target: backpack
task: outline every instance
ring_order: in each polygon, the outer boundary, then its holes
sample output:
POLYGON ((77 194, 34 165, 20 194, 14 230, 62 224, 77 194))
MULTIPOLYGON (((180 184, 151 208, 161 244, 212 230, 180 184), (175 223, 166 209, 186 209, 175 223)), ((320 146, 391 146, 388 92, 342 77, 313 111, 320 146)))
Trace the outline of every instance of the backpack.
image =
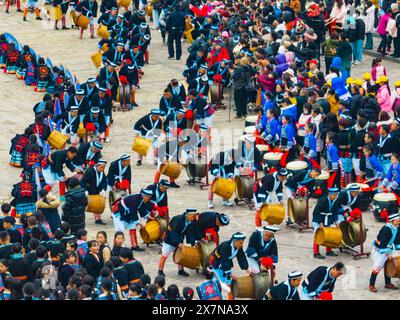
POLYGON ((206 282, 205 282, 196 287, 197 292, 200 299, 201 300, 222 300, 222 296, 221 291, 218 285, 215 281, 211 280, 206 282))
POLYGON ((31 183, 25 181, 20 183, 19 188, 20 194, 22 198, 27 197, 31 197, 33 193, 33 188, 31 183))

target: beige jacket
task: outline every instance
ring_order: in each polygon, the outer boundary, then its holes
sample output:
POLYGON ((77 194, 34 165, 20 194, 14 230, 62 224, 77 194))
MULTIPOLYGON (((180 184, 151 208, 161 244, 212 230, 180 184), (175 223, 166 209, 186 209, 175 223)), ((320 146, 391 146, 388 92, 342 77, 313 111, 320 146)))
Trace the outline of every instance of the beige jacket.
POLYGON ((61 203, 58 197, 50 193, 46 196, 46 197, 49 203, 50 204, 45 203, 42 199, 39 199, 36 203, 36 207, 39 209, 50 209, 57 208, 59 207, 61 203))

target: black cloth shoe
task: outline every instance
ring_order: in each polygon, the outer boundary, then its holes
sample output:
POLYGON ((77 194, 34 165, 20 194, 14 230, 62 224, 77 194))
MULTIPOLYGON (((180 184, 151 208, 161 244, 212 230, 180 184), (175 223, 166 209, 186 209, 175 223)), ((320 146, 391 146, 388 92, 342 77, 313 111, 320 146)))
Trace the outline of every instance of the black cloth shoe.
POLYGON ((190 276, 187 272, 183 270, 179 270, 178 273, 178 275, 185 277, 189 277, 190 276))
POLYGON ((327 252, 326 255, 327 256, 336 257, 339 255, 337 254, 333 251, 329 251, 331 252, 327 252))
POLYGON ((145 251, 145 249, 140 247, 141 246, 137 246, 135 247, 131 247, 131 250, 134 251, 145 251))
POLYGON ((314 258, 319 259, 324 259, 326 258, 319 253, 317 253, 313 255, 314 258))
POLYGON ((27 21, 26 17, 23 17, 23 21, 27 21))
POLYGON ((4 12, 7 14, 9 14, 9 11, 7 10, 4 12))
POLYGON ((170 187, 173 188, 180 188, 180 186, 174 182, 172 182, 171 184, 170 182, 170 187))
POLYGON ((68 30, 71 29, 65 26, 61 28, 64 30, 68 30))
POLYGON ((17 9, 17 12, 23 12, 23 10, 19 9, 17 9))
POLYGON ((141 166, 142 165, 142 161, 140 160, 139 159, 136 163, 136 166, 141 166))
POLYGON ((40 17, 36 17, 36 20, 44 20, 40 17))
POLYGON ((106 224, 103 220, 99 219, 101 220, 97 220, 96 219, 95 224, 102 225, 106 225, 106 224))

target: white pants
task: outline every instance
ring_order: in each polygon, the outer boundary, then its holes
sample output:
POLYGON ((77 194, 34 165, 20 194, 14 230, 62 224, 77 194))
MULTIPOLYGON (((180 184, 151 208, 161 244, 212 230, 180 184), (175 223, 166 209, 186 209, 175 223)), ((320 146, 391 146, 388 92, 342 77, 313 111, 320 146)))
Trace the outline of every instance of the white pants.
POLYGON ((58 177, 57 174, 53 173, 51 170, 51 166, 49 166, 45 169, 42 169, 42 173, 45 180, 48 185, 53 186, 57 181, 61 182, 65 181, 65 178, 63 177, 58 177))
POLYGON ((120 220, 120 217, 114 214, 112 219, 114 224, 115 231, 118 232, 118 231, 123 232, 125 231, 125 226, 124 222, 120 220))
POLYGON ((174 252, 176 248, 164 242, 162 246, 162 254, 164 257, 168 257, 170 254, 174 252))
POLYGON ((373 270, 377 273, 378 273, 383 269, 385 264, 387 260, 387 254, 385 253, 379 253, 378 249, 374 246, 373 245, 371 252, 371 257, 373 261, 373 270))
POLYGON ((361 175, 360 164, 360 159, 354 158, 352 159, 353 167, 357 176, 361 175))

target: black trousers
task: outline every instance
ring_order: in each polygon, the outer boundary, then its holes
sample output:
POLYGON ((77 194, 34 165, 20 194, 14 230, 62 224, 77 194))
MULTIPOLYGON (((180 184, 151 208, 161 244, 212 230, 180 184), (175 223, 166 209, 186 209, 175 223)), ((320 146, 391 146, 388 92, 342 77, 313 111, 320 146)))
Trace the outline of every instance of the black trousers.
POLYGON ((234 89, 234 100, 236 108, 236 112, 238 117, 246 116, 247 114, 247 92, 245 88, 241 89, 234 89))
POLYGON ((381 41, 378 48, 378 51, 381 51, 382 53, 386 53, 387 43, 387 37, 388 39, 387 35, 380 35, 381 39, 381 41))
POLYGON ((393 38, 394 50, 394 55, 399 56, 400 56, 400 37, 395 37, 397 38, 393 38))
POLYGON ((183 33, 182 31, 177 30, 173 30, 169 33, 168 34, 168 38, 167 40, 169 57, 175 57, 174 44, 175 42, 176 52, 176 59, 180 59, 181 55, 182 55, 181 40, 183 33))

